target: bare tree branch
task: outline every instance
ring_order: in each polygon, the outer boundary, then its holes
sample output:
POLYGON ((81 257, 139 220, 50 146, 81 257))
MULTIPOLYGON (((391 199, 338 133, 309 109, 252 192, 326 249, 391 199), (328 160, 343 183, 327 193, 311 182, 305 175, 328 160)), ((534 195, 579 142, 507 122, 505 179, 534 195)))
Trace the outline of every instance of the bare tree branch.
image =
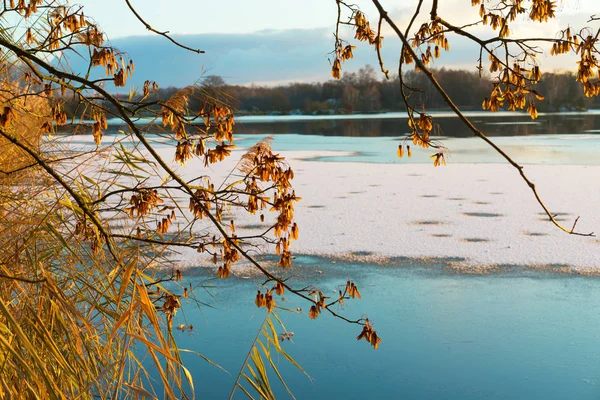
POLYGON ((161 32, 155 29, 149 24, 146 22, 132 5, 130 0, 125 0, 126 4, 138 20, 145 26, 147 30, 151 31, 166 38, 176 45, 186 50, 200 54, 205 53, 205 51, 199 49, 195 49, 182 44, 177 41, 170 36, 168 31, 161 32))

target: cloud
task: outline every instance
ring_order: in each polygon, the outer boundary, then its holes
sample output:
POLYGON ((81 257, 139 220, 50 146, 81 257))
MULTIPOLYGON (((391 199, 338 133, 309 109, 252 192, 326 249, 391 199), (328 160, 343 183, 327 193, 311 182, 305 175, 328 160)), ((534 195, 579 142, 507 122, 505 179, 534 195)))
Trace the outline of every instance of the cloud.
MULTIPOLYGON (((140 88, 145 80, 156 81, 161 87, 190 85, 205 75, 220 75, 230 84, 248 84, 252 83, 271 84, 295 81, 325 81, 331 78, 329 58, 334 42, 332 33, 328 28, 316 29, 265 30, 247 34, 199 34, 174 36, 177 40, 191 47, 204 49, 207 53, 200 55, 181 49, 162 37, 154 35, 125 37, 114 39, 112 44, 132 57, 136 66, 135 74, 127 82, 140 88)), ((479 47, 465 38, 454 35, 449 37, 451 52, 443 54, 434 66, 438 67, 475 69, 479 55, 479 47)), ((363 43, 356 43, 355 58, 346 62, 343 66, 345 72, 357 70, 367 64, 377 67, 378 62, 374 48, 363 43)), ((382 54, 388 69, 393 72, 397 71, 400 46, 400 40, 386 32, 382 54)), ((573 59, 562 57, 542 57, 541 61, 546 70, 573 66, 573 59)), ((80 60, 74 59, 70 61, 75 71, 84 71, 84 63, 80 60)), ((345 38, 352 38, 352 32, 345 32, 345 38)), ((98 69, 98 78, 102 72, 98 69)))
MULTIPOLYGON (((299 81, 324 81, 331 78, 329 56, 333 46, 333 35, 326 29, 307 30, 263 31, 251 34, 181 35, 175 38, 188 46, 201 48, 207 52, 202 55, 194 54, 174 46, 163 38, 155 36, 127 37, 114 40, 113 44, 130 55, 134 59, 136 67, 134 78, 138 85, 145 80, 157 80, 161 87, 186 85, 194 82, 204 75, 220 75, 230 84, 239 84, 299 81)), ((373 48, 361 42, 355 50, 355 58, 344 63, 344 71, 355 71, 367 64, 377 65, 377 58, 373 48)), ((383 54, 387 68, 393 71, 397 70, 400 41, 393 37, 385 39, 383 54)), ((444 57, 444 62, 452 66, 475 66, 475 59, 465 63, 464 48, 458 47, 444 57)))
POLYGON ((114 40, 113 44, 130 55, 136 63, 136 72, 135 76, 137 80, 157 80, 161 86, 180 86, 193 83, 204 75, 221 75, 228 83, 239 84, 262 81, 316 80, 321 81, 329 77, 329 65, 327 54, 333 46, 333 42, 325 29, 311 30, 263 31, 251 34, 210 34, 176 36, 176 39, 187 45, 203 49, 206 53, 202 55, 191 53, 175 46, 161 37, 127 37, 114 40))

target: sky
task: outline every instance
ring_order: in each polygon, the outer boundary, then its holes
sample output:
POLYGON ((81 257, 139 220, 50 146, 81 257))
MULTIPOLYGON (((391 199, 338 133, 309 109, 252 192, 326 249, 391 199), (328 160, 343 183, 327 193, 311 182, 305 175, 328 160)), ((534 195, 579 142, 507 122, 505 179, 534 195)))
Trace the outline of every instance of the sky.
MULTIPOLYGON (((330 63, 327 55, 333 49, 333 35, 337 11, 335 0, 212 0, 131 0, 132 4, 150 25, 159 31, 167 31, 184 44, 205 50, 206 54, 198 55, 173 47, 167 40, 148 31, 128 9, 124 0, 81 0, 70 2, 83 5, 86 15, 93 17, 111 40, 112 44, 129 54, 136 63, 136 78, 142 82, 146 79, 163 81, 162 86, 180 86, 207 75, 221 75, 228 83, 243 84, 257 83, 270 85, 295 81, 323 81, 330 78, 330 63)), ((590 15, 598 12, 597 0, 561 0, 559 4, 559 18, 548 24, 536 24, 519 19, 511 25, 511 30, 522 36, 529 35, 554 37, 556 31, 568 25, 579 28, 585 26, 590 15)), ((437 66, 474 69, 479 49, 461 38, 450 37, 451 52, 442 56, 437 66)), ((440 0, 439 15, 457 25, 477 20, 477 7, 470 7, 470 0, 440 0)), ((417 0, 381 0, 389 13, 401 26, 409 20, 417 0)), ((384 55, 389 69, 394 70, 397 66, 399 44, 388 28, 384 28, 384 55)), ((362 44, 355 51, 356 58, 345 67, 347 71, 356 70, 366 64, 377 65, 376 55, 369 46, 362 44)), ((540 62, 547 69, 566 69, 573 65, 574 59, 541 56, 540 62)), ((370 0, 353 0, 375 23, 376 11, 370 0)), ((489 28, 476 28, 473 32, 490 38, 489 28)), ((430 0, 424 0, 422 19, 427 18, 430 0)))

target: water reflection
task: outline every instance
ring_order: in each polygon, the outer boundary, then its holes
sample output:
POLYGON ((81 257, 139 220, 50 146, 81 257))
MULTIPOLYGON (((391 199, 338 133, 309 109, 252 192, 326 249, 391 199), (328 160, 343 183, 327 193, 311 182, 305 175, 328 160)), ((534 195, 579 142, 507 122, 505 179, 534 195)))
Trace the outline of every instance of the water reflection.
MULTIPOLYGON (((406 116, 402 113, 393 113, 389 114, 347 116, 311 117, 292 116, 284 117, 244 117, 238 118, 237 133, 256 134, 262 133, 283 134, 294 133, 299 134, 333 136, 364 137, 401 136, 409 133, 406 116)), ((583 113, 544 114, 534 121, 526 114, 518 113, 473 113, 471 120, 475 126, 489 136, 524 136, 542 134, 573 134, 596 131, 600 125, 600 113, 589 112, 583 113)), ((439 129, 435 133, 442 136, 455 137, 469 137, 474 136, 457 117, 444 113, 438 115, 434 114, 435 119, 439 125, 439 129)))
MULTIPOLYGON (((314 156, 316 161, 390 163, 431 163, 429 150, 415 150, 410 160, 397 158, 395 148, 409 132, 405 113, 387 113, 385 114, 317 116, 249 116, 237 118, 236 128, 238 148, 243 149, 268 135, 274 135, 273 147, 278 151, 331 151, 347 153, 324 156, 314 156)), ((593 110, 588 112, 543 114, 533 122, 527 114, 502 112, 497 113, 475 112, 466 113, 474 124, 486 134, 494 138, 494 142, 510 154, 517 162, 527 164, 549 164, 598 165, 600 148, 600 110, 593 110)), ((504 159, 485 143, 472 135, 457 117, 447 112, 439 112, 433 114, 440 127, 433 138, 447 148, 447 161, 451 163, 505 163, 504 159)), ((171 136, 162 134, 159 126, 153 125, 140 126, 154 146, 158 147, 175 144, 171 136)), ((69 138, 70 148, 87 149, 93 146, 89 132, 69 138)), ((112 120, 104 138, 104 143, 120 138, 125 128, 112 120)), ((61 131, 67 132, 66 127, 61 127, 61 131)))

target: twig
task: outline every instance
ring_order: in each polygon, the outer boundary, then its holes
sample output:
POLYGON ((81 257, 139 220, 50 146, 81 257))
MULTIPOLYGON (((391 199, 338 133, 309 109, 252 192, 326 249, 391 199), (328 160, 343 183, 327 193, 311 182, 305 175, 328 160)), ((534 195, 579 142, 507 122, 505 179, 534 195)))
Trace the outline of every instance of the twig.
POLYGON ((141 16, 135 9, 132 5, 129 0, 125 0, 125 1, 129 8, 136 17, 148 30, 153 32, 166 38, 176 45, 184 49, 200 54, 205 53, 205 51, 198 49, 192 48, 182 44, 175 40, 170 36, 168 31, 162 32, 155 29, 150 26, 141 16))

